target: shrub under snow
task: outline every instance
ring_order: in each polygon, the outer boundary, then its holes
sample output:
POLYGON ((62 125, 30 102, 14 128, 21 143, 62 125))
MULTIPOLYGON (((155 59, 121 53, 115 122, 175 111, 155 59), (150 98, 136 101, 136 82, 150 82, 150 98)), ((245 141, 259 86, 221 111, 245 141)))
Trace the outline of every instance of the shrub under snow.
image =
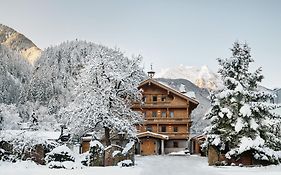
POLYGON ((74 156, 72 151, 65 145, 63 145, 53 149, 50 153, 49 152, 45 158, 46 163, 49 168, 60 168, 73 169, 75 166, 75 156, 74 156))

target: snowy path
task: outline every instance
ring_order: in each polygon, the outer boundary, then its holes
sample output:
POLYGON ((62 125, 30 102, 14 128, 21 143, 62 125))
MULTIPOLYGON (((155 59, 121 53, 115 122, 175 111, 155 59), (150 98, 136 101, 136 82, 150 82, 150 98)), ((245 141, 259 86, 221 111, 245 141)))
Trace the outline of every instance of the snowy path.
POLYGON ((150 156, 146 157, 137 157, 136 159, 137 167, 141 168, 141 175, 157 175, 155 174, 164 175, 281 175, 281 166, 255 167, 257 168, 235 167, 212 167, 208 166, 207 162, 207 158, 196 156, 150 156))
POLYGON ((190 174, 195 175, 202 175, 206 174, 211 175, 217 175, 217 172, 213 173, 209 171, 209 167, 205 165, 208 161, 204 158, 195 156, 151 156, 149 157, 138 157, 136 160, 137 166, 141 168, 142 169, 142 173, 140 174, 151 175, 155 175, 156 173, 160 175, 186 175, 190 174))
POLYGON ((277 166, 259 167, 254 168, 238 167, 211 167, 207 165, 207 158, 195 156, 148 156, 142 157, 138 156, 136 159, 136 166, 127 168, 113 167, 85 167, 82 169, 67 170, 63 169, 49 169, 45 166, 39 166, 34 163, 28 162, 19 162, 14 164, 12 163, 0 162, 0 175, 281 175, 281 165, 277 166))

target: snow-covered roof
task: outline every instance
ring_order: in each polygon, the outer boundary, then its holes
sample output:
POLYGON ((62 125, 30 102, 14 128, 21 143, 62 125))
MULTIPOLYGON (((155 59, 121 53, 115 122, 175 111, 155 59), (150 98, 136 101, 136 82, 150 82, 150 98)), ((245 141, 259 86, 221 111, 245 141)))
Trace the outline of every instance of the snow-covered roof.
POLYGON ((139 138, 143 137, 147 137, 148 136, 162 139, 167 140, 169 139, 169 136, 165 135, 152 132, 148 131, 144 132, 142 132, 137 134, 138 139, 139 138))
POLYGON ((184 93, 186 94, 181 93, 178 89, 174 89, 176 88, 170 86, 165 83, 160 81, 156 81, 155 79, 148 79, 144 81, 138 86, 140 87, 145 84, 151 82, 163 88, 167 89, 175 94, 177 94, 177 95, 189 100, 190 101, 197 105, 200 103, 196 100, 196 99, 189 96, 188 97, 189 93, 184 93))
POLYGON ((206 135, 202 134, 198 135, 194 135, 190 137, 190 140, 197 139, 198 140, 202 139, 206 139, 206 135))

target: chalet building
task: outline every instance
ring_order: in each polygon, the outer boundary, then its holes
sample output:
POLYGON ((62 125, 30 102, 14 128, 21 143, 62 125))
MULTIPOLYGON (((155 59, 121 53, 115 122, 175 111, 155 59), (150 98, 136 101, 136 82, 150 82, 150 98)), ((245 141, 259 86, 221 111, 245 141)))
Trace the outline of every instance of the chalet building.
POLYGON ((137 153, 143 155, 150 155, 165 154, 178 151, 182 151, 188 147, 187 142, 190 136, 190 128, 192 123, 191 118, 191 112, 196 108, 199 103, 194 99, 189 97, 183 93, 164 84, 153 79, 154 72, 149 72, 150 78, 144 81, 139 85, 139 89, 141 89, 143 94, 143 103, 135 103, 131 109, 142 112, 144 117, 144 124, 137 126, 138 132, 139 143, 136 145, 137 153))

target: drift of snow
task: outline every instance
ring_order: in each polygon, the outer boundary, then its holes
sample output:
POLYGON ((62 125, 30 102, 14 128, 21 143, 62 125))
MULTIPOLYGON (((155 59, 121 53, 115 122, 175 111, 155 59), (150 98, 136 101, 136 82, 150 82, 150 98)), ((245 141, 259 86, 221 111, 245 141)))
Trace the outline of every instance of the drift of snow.
POLYGON ((184 151, 172 152, 168 154, 171 156, 185 156, 190 155, 188 150, 182 150, 184 151))

